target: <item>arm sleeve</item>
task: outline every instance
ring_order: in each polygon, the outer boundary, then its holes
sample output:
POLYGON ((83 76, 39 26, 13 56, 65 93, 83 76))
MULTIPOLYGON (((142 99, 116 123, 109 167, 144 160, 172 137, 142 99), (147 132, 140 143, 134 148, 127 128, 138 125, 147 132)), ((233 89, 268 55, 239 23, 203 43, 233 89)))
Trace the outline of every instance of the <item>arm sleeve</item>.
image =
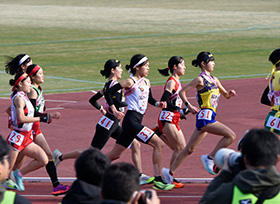
POLYGON ((123 89, 121 88, 123 87, 119 84, 121 83, 119 83, 115 85, 109 89, 105 92, 105 98, 109 106, 113 105, 114 104, 113 102, 112 95, 119 90, 123 89))
POLYGON ((167 109, 171 111, 177 110, 181 110, 179 109, 181 108, 177 107, 168 100, 171 95, 171 93, 169 91, 165 90, 161 98, 161 101, 166 101, 167 103, 167 109))
POLYGON ((157 101, 157 100, 153 98, 151 88, 149 90, 149 94, 148 103, 155 106, 155 105, 157 101))
POLYGON ((100 110, 101 106, 97 101, 98 100, 102 97, 102 94, 99 92, 96 93, 96 94, 92 96, 89 100, 89 103, 97 109, 100 110))
POLYGON ((47 116, 47 113, 41 113, 37 111, 36 110, 36 99, 30 99, 30 101, 32 104, 34 108, 35 112, 34 113, 34 117, 39 117, 43 116, 43 117, 47 116))

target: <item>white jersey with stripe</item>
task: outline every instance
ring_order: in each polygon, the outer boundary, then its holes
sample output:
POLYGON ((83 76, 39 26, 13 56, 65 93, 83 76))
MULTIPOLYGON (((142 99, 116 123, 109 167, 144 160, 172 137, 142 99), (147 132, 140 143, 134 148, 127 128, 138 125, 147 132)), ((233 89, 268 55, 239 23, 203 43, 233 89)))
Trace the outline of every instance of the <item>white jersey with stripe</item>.
MULTIPOLYGON (((145 78, 144 77, 144 81, 146 84, 145 86, 141 85, 144 83, 139 84, 137 87, 134 87, 135 90, 128 95, 126 97, 126 102, 128 105, 127 110, 132 110, 140 113, 143 114, 146 112, 149 95, 149 89, 148 84, 145 78)), ((137 84, 137 80, 132 76, 129 77, 137 84)), ((139 80, 141 80, 140 78, 139 80)))
POLYGON ((25 104, 24 110, 24 114, 29 117, 34 117, 34 108, 32 104, 27 96, 25 92, 19 91, 21 92, 18 92, 12 97, 11 102, 12 102, 11 107, 11 124, 13 128, 14 129, 20 131, 30 131, 32 128, 33 122, 31 123, 19 123, 15 103, 14 105, 14 100, 16 96, 18 96, 22 98, 24 100, 25 104))

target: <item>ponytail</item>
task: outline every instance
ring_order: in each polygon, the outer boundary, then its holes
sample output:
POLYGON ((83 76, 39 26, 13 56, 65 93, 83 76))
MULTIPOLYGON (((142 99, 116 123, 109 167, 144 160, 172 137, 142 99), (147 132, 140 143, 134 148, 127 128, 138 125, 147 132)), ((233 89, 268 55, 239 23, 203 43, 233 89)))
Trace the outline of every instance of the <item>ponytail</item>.
POLYGON ((164 69, 158 69, 159 73, 164 76, 169 76, 169 72, 168 74, 169 70, 169 67, 168 67, 164 69))

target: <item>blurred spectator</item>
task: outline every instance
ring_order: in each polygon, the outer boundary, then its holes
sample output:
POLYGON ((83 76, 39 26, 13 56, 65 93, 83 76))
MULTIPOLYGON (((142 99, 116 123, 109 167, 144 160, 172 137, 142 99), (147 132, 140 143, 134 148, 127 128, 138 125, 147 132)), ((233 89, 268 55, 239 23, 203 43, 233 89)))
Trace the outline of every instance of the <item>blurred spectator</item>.
POLYGON ((245 170, 240 171, 235 177, 233 175, 227 159, 223 166, 221 173, 214 179, 208 187, 204 195, 200 201, 200 204, 213 204, 211 203, 219 204, 232 203, 236 204, 243 203, 263 203, 264 199, 266 203, 280 203, 280 195, 279 191, 280 187, 280 175, 277 171, 275 166, 278 160, 278 156, 280 152, 280 146, 278 138, 276 135, 264 129, 252 129, 243 137, 241 150, 242 156, 245 166, 245 170))
POLYGON ((72 186, 63 199, 61 204, 76 204, 81 203, 86 204, 96 204, 101 202, 100 193, 100 187, 103 175, 105 169, 109 167, 110 161, 108 157, 96 149, 88 149, 81 154, 77 159, 75 163, 75 167, 77 179, 72 186))
POLYGON ((130 204, 146 203, 159 204, 160 201, 156 194, 155 190, 146 190, 149 192, 145 194, 145 191, 140 192, 139 177, 139 172, 136 167, 131 164, 127 163, 117 163, 112 165, 105 171, 101 187, 102 204, 125 204, 123 203, 130 204))

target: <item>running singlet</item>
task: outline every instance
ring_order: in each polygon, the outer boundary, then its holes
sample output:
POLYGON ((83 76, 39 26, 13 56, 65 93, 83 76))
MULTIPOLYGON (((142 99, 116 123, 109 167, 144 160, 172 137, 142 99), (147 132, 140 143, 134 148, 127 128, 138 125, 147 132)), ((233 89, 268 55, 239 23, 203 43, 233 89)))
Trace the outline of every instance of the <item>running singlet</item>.
POLYGON ((30 131, 32 128, 33 123, 19 123, 17 117, 18 119, 17 114, 16 107, 14 104, 14 98, 17 96, 21 97, 24 100, 25 104, 24 110, 24 114, 29 117, 33 117, 34 115, 34 109, 32 104, 25 93, 21 91, 19 92, 17 92, 12 98, 11 103, 12 101, 11 108, 11 124, 13 128, 14 129, 20 131, 30 131))
MULTIPOLYGON (((179 125, 180 120, 181 120, 180 116, 180 112, 176 110, 172 109, 167 107, 167 108, 161 110, 158 120, 158 125, 160 133, 161 132, 163 128, 165 122, 169 122, 176 125, 176 129, 177 128, 179 132, 181 129, 179 125)), ((178 82, 172 75, 167 81, 166 83, 164 89, 164 90, 166 89, 166 85, 168 82, 168 81, 173 80, 175 83, 175 89, 173 90, 173 94, 168 98, 168 102, 170 103, 177 108, 180 109, 182 105, 182 101, 179 95, 179 92, 182 88, 180 81, 178 82)))
POLYGON ((145 78, 143 77, 137 81, 136 80, 133 76, 130 76, 130 77, 135 83, 131 88, 125 91, 126 99, 126 101, 128 105, 127 110, 132 110, 137 112, 143 114, 146 112, 149 95, 149 88, 147 85, 148 84, 145 78), (144 82, 146 83, 146 86, 143 86, 142 83, 144 82), (126 96, 126 93, 130 93, 128 94, 126 96), (135 89, 132 91, 130 90, 135 89), (141 83, 138 82, 143 82, 141 83))
POLYGON ((213 76, 209 75, 207 75, 202 72, 202 73, 198 74, 203 78, 204 86, 204 88, 198 91, 197 90, 197 95, 196 95, 198 103, 201 109, 210 109, 216 112, 216 109, 218 105, 218 101, 220 96, 219 89, 213 76))
POLYGON ((45 106, 45 101, 44 99, 43 92, 40 86, 38 87, 40 88, 36 88, 33 84, 32 87, 35 91, 36 91, 38 96, 36 100, 36 112, 43 113, 45 106))
MULTIPOLYGON (((182 100, 179 95, 179 93, 182 88, 180 81, 178 82, 172 75, 167 81, 164 87, 164 91, 166 88, 166 84, 171 80, 173 80, 175 83, 175 89, 173 93, 168 99, 168 101, 169 101, 175 106, 181 108, 182 104, 182 100)), ((169 109, 165 109, 163 110, 167 110, 169 109)))

